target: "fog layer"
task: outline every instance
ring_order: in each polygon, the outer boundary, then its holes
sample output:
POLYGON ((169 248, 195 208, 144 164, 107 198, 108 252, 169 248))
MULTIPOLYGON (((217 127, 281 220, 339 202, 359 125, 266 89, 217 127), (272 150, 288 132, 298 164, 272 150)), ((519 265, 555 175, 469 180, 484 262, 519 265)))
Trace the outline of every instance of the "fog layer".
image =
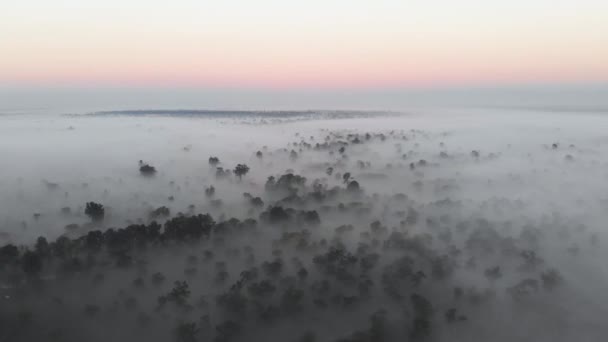
POLYGON ((600 111, 581 112, 520 109, 478 109, 428 110, 407 113, 333 112, 246 113, 146 112, 119 112, 90 115, 5 115, 0 118, 0 341, 354 341, 601 341, 608 335, 603 317, 608 309, 605 237, 608 205, 608 117, 600 111))

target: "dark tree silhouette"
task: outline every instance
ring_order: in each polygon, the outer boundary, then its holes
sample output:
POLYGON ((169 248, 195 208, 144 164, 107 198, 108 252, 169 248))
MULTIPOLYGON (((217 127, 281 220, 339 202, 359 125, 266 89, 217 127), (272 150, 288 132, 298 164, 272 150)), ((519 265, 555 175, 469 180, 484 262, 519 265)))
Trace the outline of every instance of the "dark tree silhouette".
POLYGON ((197 239, 203 237, 209 236, 215 223, 210 215, 204 215, 200 214, 195 216, 179 216, 171 219, 165 223, 165 228, 164 237, 171 239, 178 240, 197 239))
POLYGON ((304 293, 302 290, 292 287, 290 287, 285 290, 281 296, 280 303, 282 311, 288 314, 294 313, 302 310, 302 302, 304 297, 304 293))
POLYGON ((163 217, 167 217, 170 216, 170 209, 164 206, 162 206, 154 210, 150 213, 150 218, 154 219, 163 217))
POLYGON ((371 325, 369 331, 370 342, 382 342, 386 340, 386 328, 387 322, 386 313, 384 310, 380 310, 371 315, 370 320, 371 325))
POLYGON ((250 203, 253 207, 257 207, 260 208, 264 206, 264 204, 263 200, 259 197, 254 197, 250 199, 250 203))
POLYGON ((350 181, 347 186, 347 190, 350 192, 358 192, 360 189, 359 183, 356 181, 350 181))
POLYGON ((250 169, 249 168, 246 164, 238 164, 233 171, 235 175, 237 175, 239 178, 240 179, 249 172, 250 169))
POLYGON ((162 284, 165 280, 166 279, 164 275, 162 273, 158 272, 157 272, 153 274, 151 278, 153 284, 158 285, 162 284))
POLYGON ((87 304, 86 306, 85 304, 84 313, 89 317, 93 317, 97 315, 101 310, 101 308, 97 305, 91 304, 87 304))
POLYGON ((226 342, 230 341, 239 334, 242 328, 237 322, 230 320, 221 323, 216 326, 217 335, 214 340, 214 342, 226 342))
POLYGON ((27 250, 22 257, 22 268, 25 273, 31 276, 38 274, 42 268, 42 259, 38 253, 27 250))
POLYGON ((93 202, 90 202, 86 203, 85 211, 85 215, 89 216, 94 222, 98 222, 103 220, 105 215, 105 210, 104 205, 93 202))
POLYGON ((553 269, 549 269, 548 271, 541 273, 541 277, 542 285, 544 289, 550 291, 554 289, 560 285, 563 281, 563 279, 561 275, 557 270, 553 269))
POLYGON ((35 250, 40 256, 45 257, 49 255, 50 253, 50 247, 48 242, 46 238, 41 236, 37 240, 35 246, 35 250))
POLYGON ((15 246, 11 244, 9 244, 0 248, 0 262, 9 262, 16 261, 19 255, 19 249, 15 246))
POLYGON ((145 163, 140 163, 140 167, 139 170, 142 175, 147 176, 151 176, 155 175, 157 171, 156 171, 155 167, 145 163))
POLYGON ((197 336, 199 330, 196 326, 196 324, 192 322, 186 323, 181 323, 176 327, 175 332, 175 338, 177 342, 194 342, 198 341, 197 336))
POLYGON ((219 164, 220 161, 218 157, 215 157, 213 156, 209 158, 208 162, 210 166, 215 167, 219 164))
POLYGON ((229 170, 224 170, 224 168, 220 167, 216 167, 216 171, 215 176, 218 178, 224 178, 230 175, 231 171, 229 170))
POLYGON ((320 218, 316 210, 311 210, 313 211, 302 211, 298 212, 297 218, 299 222, 308 224, 313 225, 318 225, 321 223, 320 218))
POLYGON ((271 223, 277 223, 284 222, 290 219, 289 213, 286 210, 279 206, 277 206, 270 208, 266 213, 266 215, 262 214, 263 217, 269 219, 267 220, 271 223))
POLYGON ((183 281, 174 281, 174 287, 167 295, 161 296, 158 299, 159 303, 161 306, 168 302, 172 302, 179 306, 185 306, 187 300, 190 295, 189 287, 187 282, 183 281))

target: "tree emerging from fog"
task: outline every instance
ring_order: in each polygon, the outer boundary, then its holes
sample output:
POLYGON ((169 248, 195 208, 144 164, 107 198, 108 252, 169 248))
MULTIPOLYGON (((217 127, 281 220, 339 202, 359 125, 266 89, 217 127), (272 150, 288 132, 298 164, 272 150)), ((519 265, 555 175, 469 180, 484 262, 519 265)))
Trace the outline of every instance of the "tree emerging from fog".
POLYGON ((243 164, 238 164, 234 169, 233 171, 236 176, 240 179, 244 176, 249 172, 249 168, 247 165, 243 164))

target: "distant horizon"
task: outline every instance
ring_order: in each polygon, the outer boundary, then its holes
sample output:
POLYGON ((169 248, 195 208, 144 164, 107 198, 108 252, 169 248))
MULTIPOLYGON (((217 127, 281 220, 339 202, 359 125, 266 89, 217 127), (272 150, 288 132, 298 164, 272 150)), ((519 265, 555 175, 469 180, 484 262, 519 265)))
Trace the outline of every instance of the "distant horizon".
POLYGON ((286 110, 350 110, 401 111, 419 107, 513 107, 531 108, 552 107, 565 109, 572 108, 587 111, 599 110, 604 112, 608 105, 608 83, 597 83, 464 86, 450 86, 419 88, 351 89, 216 89, 156 87, 139 88, 127 87, 0 87, 0 111, 20 110, 99 111, 136 110, 261 110, 267 111, 286 110))

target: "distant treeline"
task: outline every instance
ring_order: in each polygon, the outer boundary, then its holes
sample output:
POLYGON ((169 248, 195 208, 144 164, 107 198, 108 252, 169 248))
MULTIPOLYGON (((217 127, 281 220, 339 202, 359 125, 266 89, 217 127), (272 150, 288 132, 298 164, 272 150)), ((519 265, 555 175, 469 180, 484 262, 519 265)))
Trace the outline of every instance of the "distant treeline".
POLYGON ((263 111, 241 110, 210 110, 176 109, 164 110, 166 109, 139 109, 135 110, 100 111, 91 113, 88 115, 103 116, 143 116, 147 115, 164 116, 183 116, 188 117, 192 116, 211 117, 258 117, 281 118, 312 117, 337 118, 345 118, 362 117, 377 116, 396 115, 396 112, 382 111, 371 111, 323 110, 287 111, 263 111))

